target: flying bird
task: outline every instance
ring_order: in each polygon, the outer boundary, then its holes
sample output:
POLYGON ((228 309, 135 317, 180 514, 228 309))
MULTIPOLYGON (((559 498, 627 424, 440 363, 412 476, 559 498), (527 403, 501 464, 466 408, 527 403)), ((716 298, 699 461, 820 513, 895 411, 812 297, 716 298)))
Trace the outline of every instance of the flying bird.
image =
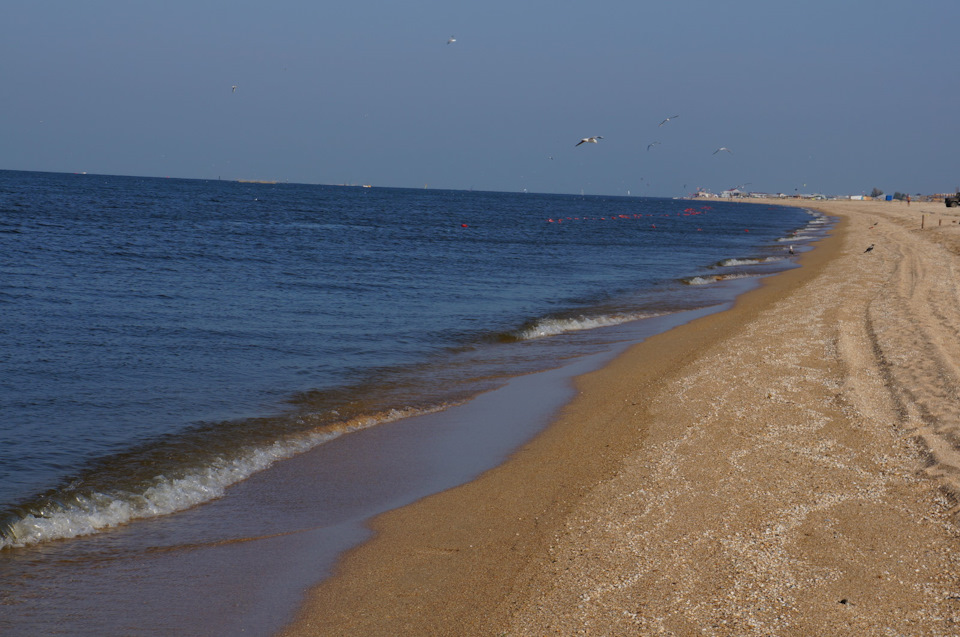
POLYGON ((665 123, 669 122, 670 120, 678 117, 678 115, 674 115, 663 120, 658 126, 658 127, 662 127, 665 123))
POLYGON ((448 39, 447 43, 448 45, 453 43, 456 42, 456 38, 453 36, 452 36, 448 39))
POLYGON ((731 154, 732 154, 732 152, 729 148, 725 147, 721 147, 714 151, 714 155, 722 151, 725 151, 731 154))
POLYGON ((595 136, 591 137, 582 138, 575 146, 575 147, 580 145, 584 143, 598 143, 598 140, 604 138, 601 136, 595 136))
POLYGON ((233 85, 232 88, 232 92, 234 92, 235 93, 238 87, 238 85, 233 85))
POLYGON ((868 246, 864 252, 865 253, 872 251, 874 248, 874 244, 871 244, 869 247, 868 246))
POLYGON ((648 151, 654 146, 660 144, 660 142, 659 141, 655 141, 647 145, 647 151, 648 151))

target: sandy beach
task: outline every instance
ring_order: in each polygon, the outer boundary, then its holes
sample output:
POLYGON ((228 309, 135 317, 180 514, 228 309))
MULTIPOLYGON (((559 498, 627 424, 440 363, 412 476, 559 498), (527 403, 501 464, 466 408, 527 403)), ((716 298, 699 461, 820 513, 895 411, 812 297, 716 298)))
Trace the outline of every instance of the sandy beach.
POLYGON ((469 483, 376 518, 376 538, 346 555, 335 576, 313 590, 287 635, 960 635, 960 534, 956 525, 960 497, 960 213, 939 203, 786 201, 841 218, 835 233, 801 258, 804 266, 767 279, 728 311, 702 318, 640 343, 602 369, 577 379, 577 396, 550 427, 501 466, 469 483))

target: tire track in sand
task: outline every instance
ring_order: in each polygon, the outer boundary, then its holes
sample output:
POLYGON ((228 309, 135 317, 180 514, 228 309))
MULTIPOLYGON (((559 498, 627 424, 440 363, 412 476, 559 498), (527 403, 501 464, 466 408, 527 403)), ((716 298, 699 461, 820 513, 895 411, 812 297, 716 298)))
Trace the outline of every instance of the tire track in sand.
POLYGON ((866 320, 878 367, 883 370, 886 388, 898 406, 899 425, 921 445, 926 455, 927 473, 941 480, 941 487, 955 506, 960 502, 960 359, 960 296, 956 283, 957 267, 955 254, 930 238, 933 233, 906 229, 899 224, 883 224, 879 238, 889 250, 879 252, 890 271, 881 291, 868 306, 866 320))

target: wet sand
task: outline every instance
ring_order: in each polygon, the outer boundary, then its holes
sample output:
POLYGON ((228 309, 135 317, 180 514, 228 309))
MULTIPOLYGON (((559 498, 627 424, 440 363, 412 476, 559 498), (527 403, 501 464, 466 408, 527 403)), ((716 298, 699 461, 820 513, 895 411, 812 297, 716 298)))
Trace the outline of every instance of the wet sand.
POLYGON ((801 257, 804 267, 771 277, 728 311, 708 316, 644 341, 599 370, 578 378, 577 395, 551 426, 502 465, 471 482, 378 517, 373 524, 377 537, 346 555, 335 576, 313 590, 287 635, 741 635, 886 634, 941 635, 960 634, 960 535, 956 526, 960 487, 960 301, 956 280, 960 263, 960 214, 939 204, 884 202, 819 202, 812 206, 843 219, 834 235, 801 257))

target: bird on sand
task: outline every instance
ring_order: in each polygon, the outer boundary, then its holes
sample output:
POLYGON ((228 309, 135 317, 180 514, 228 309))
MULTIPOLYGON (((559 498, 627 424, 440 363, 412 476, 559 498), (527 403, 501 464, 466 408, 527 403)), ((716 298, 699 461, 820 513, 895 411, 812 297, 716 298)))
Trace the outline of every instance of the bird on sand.
POLYGON ((604 138, 601 136, 594 136, 592 137, 586 137, 581 139, 575 146, 575 147, 580 145, 584 143, 598 143, 598 140, 604 138))
POLYGON ((663 120, 657 127, 661 127, 666 123, 673 119, 678 117, 678 115, 674 115, 663 120))
POLYGON ((865 249, 864 253, 867 253, 873 250, 874 248, 874 244, 871 244, 870 246, 865 249))
POLYGON ((647 145, 647 151, 648 151, 654 146, 660 144, 660 142, 659 141, 655 141, 647 145))
POLYGON ((714 155, 722 151, 725 151, 731 154, 732 154, 732 151, 726 147, 721 147, 714 151, 714 155))

